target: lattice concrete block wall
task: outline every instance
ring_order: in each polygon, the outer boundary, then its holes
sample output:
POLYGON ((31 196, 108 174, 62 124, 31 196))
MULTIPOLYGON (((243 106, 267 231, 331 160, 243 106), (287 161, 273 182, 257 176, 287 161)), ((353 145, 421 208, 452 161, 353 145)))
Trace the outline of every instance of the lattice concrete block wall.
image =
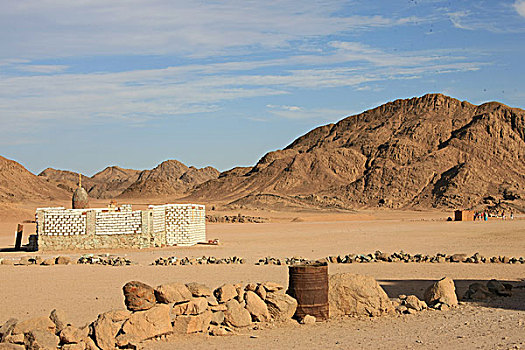
POLYGON ((175 204, 175 205, 166 205, 166 241, 167 245, 172 245, 189 246, 206 241, 205 214, 205 206, 193 204, 175 204))
POLYGON ((96 212, 95 234, 98 235, 127 234, 142 234, 142 220, 141 211, 126 211, 122 212, 96 212))
POLYGON ((87 216, 85 210, 77 209, 51 208, 43 208, 38 210, 36 215, 37 221, 37 231, 39 235, 54 236, 65 236, 86 235, 86 220, 87 216))

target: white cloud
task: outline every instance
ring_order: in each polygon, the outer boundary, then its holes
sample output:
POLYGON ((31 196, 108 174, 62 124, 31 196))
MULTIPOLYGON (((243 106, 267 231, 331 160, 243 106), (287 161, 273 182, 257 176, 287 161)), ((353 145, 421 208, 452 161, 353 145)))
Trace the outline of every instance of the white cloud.
POLYGON ((57 73, 65 71, 68 67, 67 65, 35 65, 30 64, 26 65, 18 65, 14 68, 20 71, 36 73, 50 74, 51 73, 57 73))
POLYGON ((515 9, 520 16, 525 17, 525 0, 517 0, 513 5, 515 9))
POLYGON ((145 1, 139 0, 104 0, 82 1, 50 0, 29 0, 25 1, 0 1, 0 26, 2 51, 0 56, 32 58, 39 57, 64 57, 107 54, 123 55, 170 54, 190 56, 213 56, 246 50, 289 47, 289 42, 353 31, 360 31, 372 28, 404 25, 417 19, 413 17, 391 18, 377 15, 367 16, 352 14, 343 17, 341 10, 348 3, 343 0, 324 0, 297 3, 293 0, 283 0, 276 2, 233 0, 228 1, 158 0, 145 1))
POLYGON ((331 121, 340 119, 345 116, 350 115, 348 110, 331 109, 327 108, 316 108, 310 109, 302 107, 297 106, 275 105, 268 105, 269 113, 280 118, 293 119, 311 119, 331 121))

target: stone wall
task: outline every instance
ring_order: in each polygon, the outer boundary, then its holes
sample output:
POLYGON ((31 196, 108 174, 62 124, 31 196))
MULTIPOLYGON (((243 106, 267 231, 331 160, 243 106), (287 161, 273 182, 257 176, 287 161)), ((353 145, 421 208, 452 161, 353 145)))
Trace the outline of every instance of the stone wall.
POLYGON ((39 250, 103 249, 114 248, 142 248, 179 245, 187 246, 206 241, 205 222, 205 209, 204 205, 186 204, 167 204, 159 206, 150 206, 148 210, 138 211, 133 211, 129 205, 117 208, 103 209, 66 209, 61 207, 57 208, 39 208, 36 213, 38 245, 39 250))

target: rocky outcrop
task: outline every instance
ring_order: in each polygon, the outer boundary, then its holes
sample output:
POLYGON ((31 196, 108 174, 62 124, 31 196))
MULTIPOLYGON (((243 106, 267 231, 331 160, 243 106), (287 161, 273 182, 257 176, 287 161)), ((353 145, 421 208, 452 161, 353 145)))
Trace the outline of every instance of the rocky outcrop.
POLYGON ((393 306, 386 293, 373 277, 368 276, 348 273, 340 273, 329 276, 329 307, 330 317, 347 315, 354 316, 379 316, 393 312, 393 306))

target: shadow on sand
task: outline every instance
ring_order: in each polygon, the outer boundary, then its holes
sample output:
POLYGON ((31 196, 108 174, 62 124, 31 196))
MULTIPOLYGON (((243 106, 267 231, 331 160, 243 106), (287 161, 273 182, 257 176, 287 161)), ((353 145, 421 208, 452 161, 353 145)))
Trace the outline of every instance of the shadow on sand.
MULTIPOLYGON (((455 283, 458 300, 475 305, 484 307, 505 309, 521 311, 525 311, 525 280, 502 281, 513 285, 512 296, 508 297, 495 296, 482 300, 465 300, 464 296, 470 285, 477 282, 486 285, 489 280, 476 280, 478 279, 467 280, 455 279, 455 283)), ((390 298, 397 298, 400 294, 409 295, 416 295, 419 299, 423 300, 425 290, 436 280, 377 280, 390 298)))

